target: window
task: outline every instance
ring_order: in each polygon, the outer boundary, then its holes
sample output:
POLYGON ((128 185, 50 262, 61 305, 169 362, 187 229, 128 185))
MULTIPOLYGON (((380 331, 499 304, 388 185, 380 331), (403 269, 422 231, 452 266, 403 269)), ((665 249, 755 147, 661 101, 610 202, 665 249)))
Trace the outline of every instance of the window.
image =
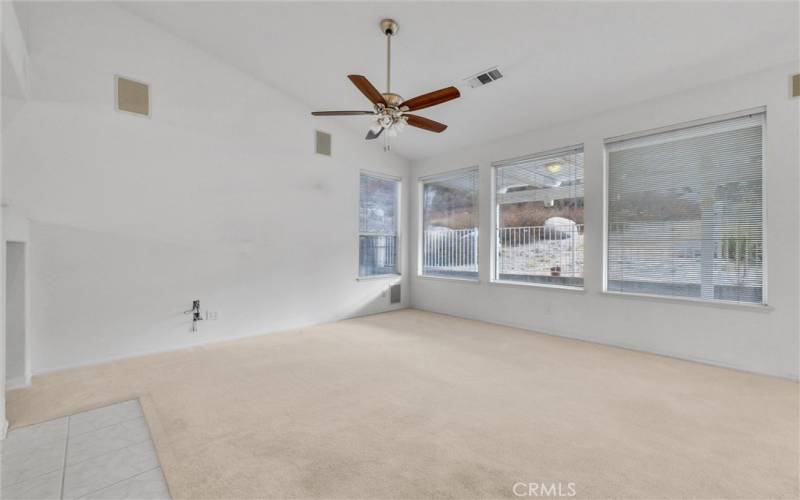
POLYGON ((764 112, 627 139, 607 141, 608 204, 606 289, 611 291, 751 303, 763 303, 764 238, 763 231, 763 138, 764 112))
POLYGON ((477 279, 479 275, 478 260, 478 189, 479 175, 478 168, 457 172, 422 180, 422 234, 421 275, 468 279, 477 279))
POLYGON ((494 280, 579 287, 583 287, 584 245, 584 154, 581 146, 495 164, 495 209, 496 245, 494 280))
POLYGON ((397 264, 397 240, 399 187, 401 182, 397 179, 362 173, 360 177, 359 236, 359 276, 364 277, 394 274, 398 273, 397 264))

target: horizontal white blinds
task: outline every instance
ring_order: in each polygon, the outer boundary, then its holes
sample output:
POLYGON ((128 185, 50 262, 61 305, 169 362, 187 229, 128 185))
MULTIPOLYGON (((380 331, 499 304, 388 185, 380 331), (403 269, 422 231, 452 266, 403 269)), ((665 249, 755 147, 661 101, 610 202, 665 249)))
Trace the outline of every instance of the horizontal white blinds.
POLYGON ((360 177, 359 216, 359 275, 363 277, 379 275, 392 274, 397 272, 397 234, 399 181, 382 177, 362 173, 360 177))
POLYGON ((475 168, 422 179, 422 242, 421 275, 473 279, 478 278, 478 200, 479 170, 475 168))
POLYGON ((584 157, 582 145, 548 152, 495 164, 496 235, 495 280, 573 286, 583 286, 584 212, 584 157))
POLYGON ((361 233, 386 234, 395 234, 397 226, 396 214, 397 210, 397 194, 399 182, 395 180, 367 174, 360 174, 360 184, 359 229, 361 233))
POLYGON ((742 117, 608 143, 608 220, 607 289, 613 291, 699 298, 703 299, 763 303, 763 134, 764 112, 742 117))
POLYGON ((529 202, 544 202, 570 198, 583 197, 584 191, 583 147, 577 147, 496 164, 496 200, 498 204, 529 202))
POLYGON ((449 229, 461 229, 478 228, 478 196, 479 174, 478 169, 469 169, 445 174, 430 178, 423 179, 423 222, 424 228, 439 227, 449 229))

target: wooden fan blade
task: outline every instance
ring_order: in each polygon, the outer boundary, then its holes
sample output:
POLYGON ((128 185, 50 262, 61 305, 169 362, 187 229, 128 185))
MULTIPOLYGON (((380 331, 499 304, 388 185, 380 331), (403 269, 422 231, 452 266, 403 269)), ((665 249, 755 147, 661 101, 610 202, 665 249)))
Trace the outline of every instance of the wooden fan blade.
POLYGON ((375 113, 372 111, 316 111, 311 113, 312 115, 317 116, 338 116, 361 115, 371 115, 375 113))
POLYGON ((375 133, 370 129, 367 134, 365 138, 365 139, 370 140, 372 140, 378 138, 382 133, 384 129, 382 128, 376 133, 375 133))
POLYGON ((460 97, 460 93, 457 88, 451 86, 446 88, 415 97, 407 101, 403 102, 402 107, 406 107, 411 111, 419 110, 440 104, 451 100, 460 97))
POLYGON ((386 105, 386 102, 383 96, 371 83, 367 78, 361 75, 348 75, 348 77, 352 82, 369 100, 375 104, 381 104, 386 105))
POLYGON ((420 116, 414 115, 403 115, 408 119, 407 124, 411 126, 434 132, 439 133, 443 132, 447 127, 447 125, 420 116))

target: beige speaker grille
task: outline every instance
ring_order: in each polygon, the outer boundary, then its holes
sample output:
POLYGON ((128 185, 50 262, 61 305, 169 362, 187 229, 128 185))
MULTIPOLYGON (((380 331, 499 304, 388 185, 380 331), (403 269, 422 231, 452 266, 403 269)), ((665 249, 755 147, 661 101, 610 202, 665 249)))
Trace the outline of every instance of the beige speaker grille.
POLYGON ((116 87, 117 109, 123 111, 142 115, 149 116, 149 85, 118 76, 116 79, 116 87))

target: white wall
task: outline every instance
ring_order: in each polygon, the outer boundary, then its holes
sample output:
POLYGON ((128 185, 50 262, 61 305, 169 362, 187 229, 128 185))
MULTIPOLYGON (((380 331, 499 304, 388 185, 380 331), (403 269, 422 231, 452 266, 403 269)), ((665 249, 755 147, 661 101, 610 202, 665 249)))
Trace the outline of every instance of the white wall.
POLYGON ((31 96, 7 126, 4 152, 4 198, 16 212, 31 220, 29 248, 32 370, 36 373, 132 355, 257 334, 408 306, 407 285, 403 304, 390 306, 384 293, 393 280, 357 281, 359 170, 365 169, 409 178, 409 163, 339 128, 336 120, 312 119, 305 106, 110 3, 18 4, 30 54, 31 96), (115 112, 113 81, 115 73, 151 83, 152 118, 115 112), (200 323, 198 333, 191 333, 189 316, 181 314, 198 298, 203 308, 219 312, 219 320, 200 323), (314 127, 333 133, 333 158, 313 154, 314 127))
MULTIPOLYGON (((781 67, 605 113, 449 153, 414 163, 414 178, 479 164, 481 178, 480 235, 491 234, 491 162, 580 143, 585 145, 586 229, 585 260, 585 291, 494 284, 489 283, 491 242, 489 237, 480 238, 480 284, 417 277, 412 278, 412 305, 418 308, 526 328, 547 333, 636 349, 779 376, 798 378, 800 261, 798 188, 800 183, 798 146, 800 99, 790 97, 790 75, 798 72, 798 62, 781 67), (757 107, 767 106, 766 152, 768 231, 767 235, 769 308, 702 304, 664 299, 635 298, 602 293, 603 239, 603 186, 604 138, 757 107)), ((412 233, 411 262, 417 263, 418 226, 412 233)), ((418 221, 417 190, 412 188, 412 220, 418 221)))
MULTIPOLYGON (((6 328, 6 372, 7 376, 6 389, 12 389, 28 385, 31 380, 31 355, 29 338, 27 334, 30 321, 29 315, 30 289, 28 281, 28 244, 30 240, 30 221, 11 208, 5 207, 2 214, 2 241, 4 245, 4 262, 6 302, 6 320, 2 326, 6 328), (14 249, 9 248, 13 245, 14 249)), ((4 106, 9 100, 8 96, 3 96, 4 106)))
MULTIPOLYGON (((2 116, 2 135, 3 143, 0 148, 6 143, 5 136, 6 124, 11 122, 16 113, 22 106, 29 92, 28 55, 26 46, 19 23, 14 6, 11 2, 1 2, 0 7, 0 19, 2 47, 2 57, 0 81, 2 85, 2 98, 0 102, 0 116, 2 116)), ((5 306, 4 294, 5 290, 4 285, 0 290, 0 440, 5 437, 8 424, 5 418, 6 369, 5 306)), ((3 257, 3 263, 0 267, 0 281, 5 282, 5 246, 4 239, 0 238, 3 247, 0 253, 3 257)), ((5 214, 6 210, 0 205, 0 234, 3 234, 5 214)), ((0 158, 0 179, 3 171, 2 157, 0 158)))
POLYGON ((2 9, 2 23, 0 23, 2 27, 2 82, 4 95, 13 95, 20 98, 26 98, 30 93, 29 62, 27 49, 13 2, 3 2, 2 9))
POLYGON ((26 341, 25 337, 26 321, 26 288, 25 243, 19 242, 7 242, 6 247, 6 274, 5 293, 6 307, 5 311, 6 341, 6 380, 8 388, 13 388, 25 385, 26 353, 26 341))

